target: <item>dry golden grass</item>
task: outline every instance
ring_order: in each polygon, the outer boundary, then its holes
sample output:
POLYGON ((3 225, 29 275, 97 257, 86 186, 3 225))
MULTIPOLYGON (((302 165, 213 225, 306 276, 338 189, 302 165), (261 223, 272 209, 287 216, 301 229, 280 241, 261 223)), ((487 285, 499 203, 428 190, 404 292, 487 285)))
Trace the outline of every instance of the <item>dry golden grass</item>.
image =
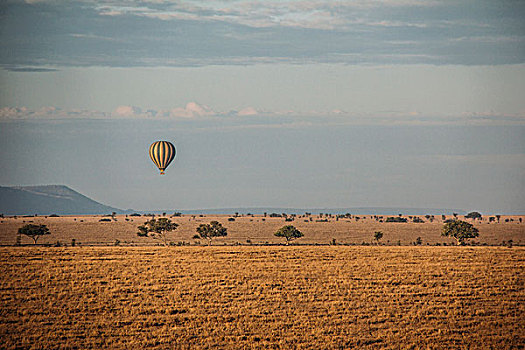
MULTIPOLYGON (((425 223, 382 223, 368 217, 358 221, 345 219, 337 221, 333 218, 328 222, 315 222, 316 218, 305 223, 306 218, 298 218, 292 222, 285 222, 283 218, 239 217, 233 222, 228 221, 228 216, 214 216, 198 217, 184 216, 171 219, 180 224, 176 231, 168 235, 172 242, 185 242, 193 245, 199 241, 193 239, 197 225, 218 219, 228 230, 228 237, 214 239, 214 244, 246 244, 249 239, 253 244, 276 243, 283 243, 284 239, 275 237, 273 233, 285 224, 293 224, 304 233, 304 237, 295 242, 303 244, 327 244, 334 239, 341 244, 358 244, 371 242, 375 231, 382 231, 384 235, 381 243, 395 245, 400 241, 402 245, 409 245, 421 236, 423 244, 452 243, 452 239, 441 237, 442 219, 438 216, 432 223, 422 217, 425 223)), ((149 218, 143 217, 128 217, 128 222, 124 216, 119 215, 116 222, 99 222, 102 216, 92 216, 78 217, 72 216, 60 217, 0 218, 0 244, 9 245, 15 244, 17 229, 27 223, 46 224, 50 229, 52 234, 39 239, 39 243, 54 243, 58 241, 69 245, 73 239, 85 245, 96 244, 112 245, 117 239, 123 244, 148 245, 160 243, 150 238, 141 238, 136 235, 137 227, 149 218)), ((480 238, 473 240, 482 244, 501 245, 502 241, 512 240, 516 244, 525 244, 525 216, 503 216, 500 223, 489 223, 487 216, 481 221, 471 221, 480 230, 480 238), (513 223, 504 220, 513 218, 513 223), (524 222, 520 224, 519 217, 524 222)), ((32 243, 31 238, 23 237, 22 243, 27 244, 32 243)))
POLYGON ((525 288, 524 283, 525 249, 520 247, 370 247, 314 246, 230 247, 95 247, 55 248, 12 247, 0 248, 0 347, 7 349, 95 348, 136 349, 146 348, 165 349, 339 349, 362 348, 399 349, 434 348, 472 349, 476 348, 497 349, 523 348, 525 343, 525 288))

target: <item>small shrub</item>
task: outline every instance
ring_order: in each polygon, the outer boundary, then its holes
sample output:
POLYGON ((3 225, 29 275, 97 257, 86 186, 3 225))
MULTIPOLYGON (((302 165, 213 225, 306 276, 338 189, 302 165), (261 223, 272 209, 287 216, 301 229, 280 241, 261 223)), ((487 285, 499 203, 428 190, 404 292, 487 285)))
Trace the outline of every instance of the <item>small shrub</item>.
POLYGON ((406 223, 407 222, 407 218, 399 217, 387 217, 386 222, 402 223, 406 223))

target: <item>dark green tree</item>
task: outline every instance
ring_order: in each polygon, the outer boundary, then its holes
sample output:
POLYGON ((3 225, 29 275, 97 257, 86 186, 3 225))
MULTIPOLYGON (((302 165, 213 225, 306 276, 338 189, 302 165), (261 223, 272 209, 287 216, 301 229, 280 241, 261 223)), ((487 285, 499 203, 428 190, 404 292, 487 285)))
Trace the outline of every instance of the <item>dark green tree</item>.
POLYGON ((374 239, 375 239, 377 244, 379 244, 379 240, 383 237, 383 233, 380 231, 376 231, 374 234, 374 239))
POLYGON ((26 224, 18 229, 18 234, 26 235, 27 236, 32 238, 33 240, 35 245, 36 245, 38 238, 41 236, 50 234, 50 232, 46 225, 26 224))
POLYGON ((304 236, 304 234, 297 229, 297 228, 292 225, 288 225, 281 227, 279 230, 274 233, 275 236, 280 237, 284 237, 286 240, 286 245, 289 245, 290 241, 294 239, 300 238, 304 236))
POLYGON ((162 240, 166 246, 169 242, 167 237, 167 233, 172 231, 176 229, 179 225, 173 222, 167 218, 161 218, 157 219, 153 218, 151 220, 147 221, 142 225, 138 226, 138 230, 137 235, 140 237, 150 237, 162 240))
POLYGON ((482 217, 482 216, 479 212, 475 212, 476 211, 472 212, 469 212, 465 217, 465 218, 470 219, 481 219, 482 217))
POLYGON ((456 239, 458 245, 463 245, 466 239, 475 238, 479 236, 479 230, 471 224, 467 222, 459 220, 454 220, 444 224, 442 231, 442 236, 450 237, 456 239))
POLYGON ((201 224, 196 228, 196 232, 199 234, 200 238, 207 239, 209 247, 211 244, 212 238, 217 237, 223 237, 227 235, 227 228, 223 227, 222 224, 217 221, 212 221, 208 224, 201 224))

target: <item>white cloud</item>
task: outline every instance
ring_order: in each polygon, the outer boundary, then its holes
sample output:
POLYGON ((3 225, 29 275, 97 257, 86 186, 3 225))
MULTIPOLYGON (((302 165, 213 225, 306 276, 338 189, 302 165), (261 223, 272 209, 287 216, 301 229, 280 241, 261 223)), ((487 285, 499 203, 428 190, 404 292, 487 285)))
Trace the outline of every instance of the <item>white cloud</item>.
POLYGON ((252 107, 247 107, 237 112, 237 115, 240 116, 245 116, 256 115, 258 114, 257 110, 256 110, 252 107))
POLYGON ((209 116, 217 114, 207 106, 199 104, 195 102, 188 102, 185 108, 175 108, 168 111, 170 117, 181 118, 191 118, 209 116))
POLYGON ((323 111, 299 111, 289 110, 271 111, 267 110, 259 111, 252 107, 247 107, 237 111, 216 112, 210 107, 193 102, 188 102, 184 108, 180 107, 169 109, 142 109, 138 107, 125 105, 119 106, 111 113, 89 110, 66 110, 55 107, 44 107, 37 109, 32 109, 25 107, 6 107, 0 108, 0 120, 6 121, 13 120, 43 120, 68 119, 186 119, 198 122, 205 122, 212 119, 221 120, 229 127, 269 127, 281 125, 291 126, 344 125, 481 125, 489 126, 508 125, 525 125, 525 113, 508 114, 491 112, 483 113, 476 113, 468 112, 453 114, 431 114, 414 111, 379 111, 364 113, 352 113, 338 109, 323 111), (247 116, 252 116, 252 118, 238 118, 247 116))
MULTIPOLYGON (((427 7, 439 5, 439 1, 425 0, 365 0, 342 2, 335 2, 327 0, 271 1, 249 1, 245 0, 230 2, 193 1, 141 1, 135 3, 131 1, 115 1, 96 7, 101 15, 117 16, 128 14, 164 20, 193 20, 220 21, 239 24, 256 28, 279 26, 286 27, 297 27, 327 30, 336 29, 340 30, 352 24, 368 22, 366 16, 357 20, 355 11, 389 7, 427 7)), ((372 22, 371 25, 392 26, 411 25, 398 22, 372 22)))
POLYGON ((120 106, 115 109, 113 115, 121 117, 130 117, 140 115, 142 114, 142 110, 138 107, 130 106, 120 106))

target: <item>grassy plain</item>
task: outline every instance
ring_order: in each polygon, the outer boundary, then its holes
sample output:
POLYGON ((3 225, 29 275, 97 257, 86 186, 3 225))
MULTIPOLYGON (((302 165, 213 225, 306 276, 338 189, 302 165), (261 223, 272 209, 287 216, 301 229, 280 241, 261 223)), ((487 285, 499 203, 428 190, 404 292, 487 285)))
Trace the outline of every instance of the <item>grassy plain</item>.
POLYGON ((167 349, 331 349, 370 348, 393 349, 500 349, 523 348, 525 344, 525 288, 524 284, 525 248, 485 247, 297 246, 225 246, 205 247, 0 247, 0 347, 7 349, 86 349, 90 348, 139 349, 144 348, 167 349))
MULTIPOLYGON (((372 243, 375 231, 382 231, 384 235, 381 243, 391 245, 410 245, 420 236, 423 246, 455 242, 449 238, 441 237, 443 222, 440 216, 432 222, 421 216, 424 223, 392 223, 380 222, 369 216, 349 219, 327 218, 328 222, 317 222, 320 217, 304 218, 297 218, 292 222, 287 222, 282 218, 264 218, 260 216, 250 217, 246 216, 235 218, 235 221, 228 221, 229 216, 211 216, 201 217, 184 216, 170 218, 181 226, 167 236, 174 243, 183 242, 187 244, 207 243, 192 239, 199 224, 217 220, 228 228, 228 237, 214 239, 214 244, 263 244, 267 242, 271 244, 282 243, 284 240, 273 235, 276 230, 286 224, 292 224, 304 233, 304 237, 295 242, 303 244, 327 244, 334 239, 339 243, 346 244, 372 243)), ((0 244, 9 245, 15 244, 17 229, 27 223, 46 224, 53 234, 39 238, 39 243, 53 244, 58 241, 69 245, 73 239, 84 245, 113 245, 117 239, 124 245, 150 245, 160 243, 150 238, 141 238, 136 235, 137 227, 150 218, 144 217, 126 217, 120 214, 115 221, 98 222, 108 217, 96 216, 32 217, 0 218, 0 244)), ((480 220, 470 220, 480 231, 480 238, 473 240, 481 244, 501 245, 503 241, 511 240, 516 244, 525 244, 525 216, 502 216, 499 223, 495 222, 489 223, 487 216, 480 220), (521 217, 522 223, 518 222, 521 217)), ((33 241, 27 237, 22 237, 22 244, 29 244, 33 241)))

